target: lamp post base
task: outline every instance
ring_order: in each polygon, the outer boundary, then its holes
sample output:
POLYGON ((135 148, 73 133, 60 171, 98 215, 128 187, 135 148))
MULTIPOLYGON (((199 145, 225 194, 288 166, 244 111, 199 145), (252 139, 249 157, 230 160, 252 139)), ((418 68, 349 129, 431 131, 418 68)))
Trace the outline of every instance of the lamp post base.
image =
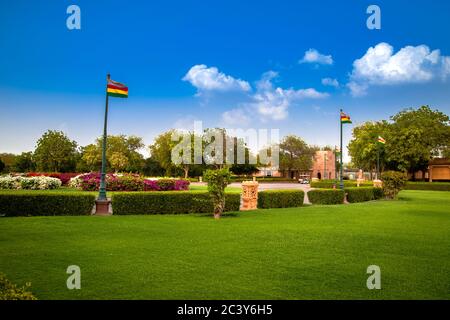
POLYGON ((109 199, 104 200, 96 199, 95 203, 96 205, 95 215, 111 215, 110 208, 111 200, 109 199))

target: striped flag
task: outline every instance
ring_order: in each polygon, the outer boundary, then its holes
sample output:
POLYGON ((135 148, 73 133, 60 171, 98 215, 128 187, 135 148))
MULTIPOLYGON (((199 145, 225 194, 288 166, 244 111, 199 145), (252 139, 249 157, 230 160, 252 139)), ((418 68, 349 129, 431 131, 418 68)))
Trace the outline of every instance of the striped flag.
POLYGON ((340 118, 342 124, 347 124, 345 123, 351 124, 352 122, 349 115, 346 114, 342 112, 341 111, 340 118))
POLYGON ((386 143, 385 139, 380 136, 378 136, 378 141, 377 139, 378 143, 383 144, 384 144, 386 143))
POLYGON ((107 88, 107 95, 110 96, 114 97, 127 98, 128 96, 128 87, 125 85, 121 83, 108 79, 107 88))

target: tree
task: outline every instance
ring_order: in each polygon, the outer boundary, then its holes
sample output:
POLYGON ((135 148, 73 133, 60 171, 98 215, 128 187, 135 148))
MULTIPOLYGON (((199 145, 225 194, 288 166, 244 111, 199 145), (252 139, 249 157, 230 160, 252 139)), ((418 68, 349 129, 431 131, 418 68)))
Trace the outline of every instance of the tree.
POLYGON ((386 121, 380 121, 378 122, 367 122, 359 126, 353 128, 353 137, 348 146, 349 155, 351 156, 352 162, 356 167, 368 171, 373 171, 376 169, 378 152, 380 152, 380 167, 382 168, 386 166, 385 147, 379 145, 377 141, 379 136, 381 136, 387 140, 386 148, 393 142, 387 137, 390 136, 390 124, 386 121))
MULTIPOLYGON (((107 167, 115 171, 142 172, 144 165, 144 157, 137 151, 145 146, 141 137, 120 135, 109 135, 107 138, 107 146, 106 153, 107 167)), ((95 144, 91 144, 84 147, 81 149, 82 154, 81 159, 85 166, 91 170, 99 170, 101 163, 103 138, 98 138, 95 144)))
POLYGON ((157 160, 152 157, 148 157, 150 158, 145 159, 145 163, 143 169, 143 174, 146 176, 152 177, 156 177, 165 176, 165 172, 164 168, 162 168, 160 164, 157 160))
POLYGON ((33 171, 36 169, 36 165, 34 161, 33 160, 33 153, 31 152, 24 152, 17 156, 16 155, 13 166, 14 171, 21 172, 28 172, 33 171))
POLYGON ((77 147, 77 143, 69 139, 63 132, 59 131, 48 130, 37 142, 36 148, 34 152, 34 156, 37 168, 39 171, 56 172, 67 172, 74 171, 76 165, 77 147))
POLYGON ((311 169, 313 162, 313 157, 315 153, 315 149, 309 146, 299 137, 292 135, 284 137, 280 145, 280 170, 289 172, 292 170, 303 171, 307 171, 311 169))
POLYGON ((2 172, 4 170, 5 166, 4 162, 0 159, 0 172, 2 172))
POLYGON ((180 172, 180 166, 173 163, 172 160, 172 151, 175 146, 177 142, 172 141, 172 136, 178 133, 174 130, 170 130, 163 133, 156 137, 153 144, 149 146, 150 151, 152 159, 156 160, 159 164, 165 171, 168 176, 173 176, 180 172))
POLYGON ((208 183, 207 185, 208 191, 212 199, 214 208, 214 218, 219 219, 225 207, 225 187, 229 184, 231 179, 231 175, 228 168, 222 168, 213 170, 207 169, 204 175, 204 180, 208 183))
POLYGON ((386 149, 387 155, 387 159, 392 162, 396 169, 410 172, 414 180, 415 174, 418 170, 426 170, 428 163, 434 156, 438 156, 447 151, 450 145, 450 121, 449 116, 437 110, 433 110, 428 106, 423 106, 417 109, 407 109, 398 113, 390 119, 393 120, 392 129, 387 137, 386 149))
POLYGON ((3 170, 5 172, 10 172, 13 168, 13 166, 16 156, 15 154, 7 153, 1 153, 0 155, 0 159, 4 164, 5 166, 3 170))

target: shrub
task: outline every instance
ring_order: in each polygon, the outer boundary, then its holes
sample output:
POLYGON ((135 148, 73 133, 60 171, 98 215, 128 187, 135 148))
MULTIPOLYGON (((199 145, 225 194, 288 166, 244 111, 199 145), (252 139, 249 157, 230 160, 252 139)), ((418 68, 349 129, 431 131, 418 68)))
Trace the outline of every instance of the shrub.
POLYGON ((16 216, 43 216, 66 215, 90 215, 95 203, 95 194, 83 194, 71 192, 60 192, 54 193, 34 191, 18 191, 14 192, 8 191, 0 192, 0 215, 4 215, 9 217, 16 216))
POLYGON ((208 185, 207 184, 208 191, 211 197, 214 207, 214 216, 216 219, 220 218, 221 213, 224 211, 225 205, 225 190, 226 186, 230 183, 231 175, 228 168, 222 168, 224 169, 210 170, 205 171, 204 178, 208 185))
POLYGON ((359 202, 371 201, 371 200, 375 199, 374 192, 375 187, 354 187, 350 188, 346 188, 345 191, 346 195, 347 193, 347 198, 348 202, 352 203, 359 202))
POLYGON ((309 201, 314 204, 343 204, 345 195, 344 190, 336 189, 318 189, 316 190, 310 190, 307 194, 309 201))
POLYGON ((383 186, 383 190, 384 194, 387 199, 395 199, 400 191, 403 189, 407 181, 407 177, 405 173, 401 172, 393 171, 385 171, 387 172, 383 172, 382 176, 383 186))
POLYGON ((34 172, 30 172, 26 174, 27 177, 31 177, 44 176, 55 178, 61 180, 62 186, 67 186, 71 178, 75 177, 80 174, 74 173, 42 173, 34 172))
MULTIPOLYGON (((154 180, 144 179, 143 177, 136 174, 106 174, 106 187, 107 191, 168 191, 189 190, 189 181, 180 179, 179 180, 173 179, 164 179, 154 180)), ((95 191, 99 189, 101 178, 101 173, 88 173, 86 174, 78 175, 70 180, 69 185, 71 187, 87 191, 95 191)))
POLYGON ((60 179, 43 176, 30 177, 14 176, 5 176, 0 178, 0 189, 14 189, 19 190, 17 189, 34 190, 41 190, 56 189, 61 187, 61 183, 60 179))
POLYGON ((0 273, 0 300, 37 300, 35 296, 27 290, 32 286, 28 283, 23 287, 18 287, 7 279, 4 274, 0 273))
POLYGON ((304 192, 301 190, 266 190, 258 193, 258 208, 264 209, 271 208, 278 208, 299 207, 303 205, 304 197, 304 192))
POLYGON ((383 189, 378 187, 374 187, 373 190, 374 196, 374 200, 378 200, 384 197, 384 194, 383 189))
POLYGON ((421 190, 440 191, 450 191, 450 183, 442 182, 407 182, 404 188, 406 190, 421 190))
MULTIPOLYGON (((204 191, 187 192, 183 191, 168 191, 166 192, 132 192, 113 194, 112 197, 113 215, 133 215, 156 214, 173 214, 196 213, 211 213, 215 210, 208 192, 204 191)), ((238 211, 240 206, 240 194, 236 193, 227 193, 225 196, 225 204, 224 211, 238 211)))

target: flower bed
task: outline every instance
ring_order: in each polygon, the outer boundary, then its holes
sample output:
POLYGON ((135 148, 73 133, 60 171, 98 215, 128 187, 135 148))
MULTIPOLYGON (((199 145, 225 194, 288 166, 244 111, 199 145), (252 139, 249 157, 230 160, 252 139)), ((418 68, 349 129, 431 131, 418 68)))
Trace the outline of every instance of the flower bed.
POLYGON ((61 179, 49 177, 43 176, 32 177, 12 176, 4 176, 0 178, 0 189, 13 189, 17 190, 21 189, 30 190, 43 190, 56 189, 62 186, 61 179))
MULTIPOLYGON (((155 180, 145 179, 141 176, 136 174, 106 174, 106 185, 107 191, 180 191, 189 189, 189 181, 180 179, 163 179, 155 180)), ((99 189, 101 176, 100 173, 87 173, 71 178, 68 186, 86 191, 96 191, 99 189)))
POLYGON ((26 177, 34 177, 43 176, 55 178, 57 178, 62 181, 61 182, 63 186, 67 186, 71 178, 72 178, 79 175, 79 173, 46 173, 32 172, 28 172, 30 173, 26 173, 26 177))

